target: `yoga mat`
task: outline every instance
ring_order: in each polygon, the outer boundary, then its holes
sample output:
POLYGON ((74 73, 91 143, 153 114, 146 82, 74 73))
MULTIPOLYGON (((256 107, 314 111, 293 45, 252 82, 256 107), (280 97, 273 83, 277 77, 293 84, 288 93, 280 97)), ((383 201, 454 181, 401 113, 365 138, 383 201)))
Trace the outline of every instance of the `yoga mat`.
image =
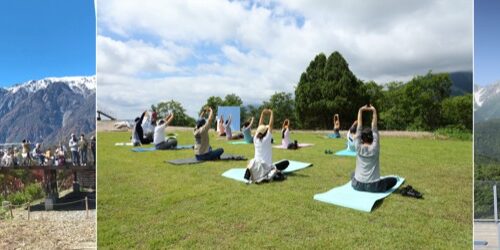
POLYGON ((403 183, 405 179, 398 176, 393 176, 398 178, 397 184, 390 190, 384 193, 379 193, 363 192, 354 190, 351 185, 351 181, 344 185, 339 187, 336 187, 324 193, 317 194, 312 197, 316 200, 340 206, 350 208, 361 211, 366 212, 371 212, 375 203, 377 201, 386 197, 396 190, 403 183))
POLYGON ((339 135, 333 134, 329 134, 325 137, 333 139, 341 138, 341 136, 339 135))
MULTIPOLYGON (((131 151, 136 152, 146 152, 154 151, 158 150, 154 147, 145 147, 147 148, 134 147, 136 148, 132 148, 131 151)), ((174 150, 189 149, 193 149, 193 145, 178 145, 176 148, 172 149, 164 149, 167 150, 174 150)), ((162 151, 164 150, 160 150, 158 151, 162 151)))
MULTIPOLYGON (((132 146, 134 145, 130 142, 118 142, 113 145, 117 146, 132 146)), ((165 137, 165 140, 168 140, 170 138, 177 138, 174 136, 167 137, 169 136, 165 137)))
POLYGON ((339 151, 335 153, 335 155, 340 156, 345 156, 356 157, 357 153, 354 151, 352 151, 348 149, 344 149, 344 150, 339 151))
MULTIPOLYGON (((243 178, 246 170, 246 168, 234 168, 228 170, 221 175, 224 176, 224 177, 243 182, 245 182, 246 184, 247 180, 243 178)), ((289 161, 290 165, 282 172, 284 173, 288 173, 296 171, 312 166, 312 164, 311 163, 307 163, 295 161, 289 161)))
MULTIPOLYGON (((298 143, 299 148, 309 147, 314 146, 314 144, 306 143, 298 143)), ((286 147, 281 144, 282 145, 278 145, 272 147, 274 148, 281 149, 287 149, 286 147)))
MULTIPOLYGON (((196 164, 204 162, 205 161, 200 161, 193 157, 194 158, 189 158, 181 159, 169 160, 165 162, 168 163, 175 165, 183 165, 196 164)), ((231 160, 240 161, 247 160, 245 156, 238 155, 224 154, 223 153, 220 160, 226 161, 231 160)))
POLYGON ((227 143, 235 145, 246 144, 253 144, 253 143, 242 140, 238 140, 240 141, 230 141, 227 143))

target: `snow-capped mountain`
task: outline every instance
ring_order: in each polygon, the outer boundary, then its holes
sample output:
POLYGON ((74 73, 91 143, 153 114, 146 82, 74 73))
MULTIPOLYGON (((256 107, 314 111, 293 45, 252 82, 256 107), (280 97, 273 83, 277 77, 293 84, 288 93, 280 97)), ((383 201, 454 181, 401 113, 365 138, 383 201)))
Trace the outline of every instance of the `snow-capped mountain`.
POLYGON ((68 85, 73 91, 86 95, 90 94, 95 93, 96 85, 96 77, 92 76, 80 77, 77 76, 73 77, 51 77, 40 80, 32 80, 24 83, 13 85, 15 86, 5 89, 9 92, 15 93, 19 91, 25 91, 28 93, 34 93, 41 90, 47 89, 51 84, 60 83, 64 83, 68 85))
POLYGON ((95 112, 96 80, 96 76, 86 76, 84 77, 64 77, 58 78, 54 77, 30 81, 7 88, 0 88, 0 143, 7 142, 18 142, 25 138, 35 142, 44 142, 50 144, 60 141, 66 141, 71 133, 82 134, 88 134, 95 131, 95 112))
POLYGON ((484 87, 475 85, 474 88, 474 118, 476 123, 500 118, 500 82, 498 82, 484 87))

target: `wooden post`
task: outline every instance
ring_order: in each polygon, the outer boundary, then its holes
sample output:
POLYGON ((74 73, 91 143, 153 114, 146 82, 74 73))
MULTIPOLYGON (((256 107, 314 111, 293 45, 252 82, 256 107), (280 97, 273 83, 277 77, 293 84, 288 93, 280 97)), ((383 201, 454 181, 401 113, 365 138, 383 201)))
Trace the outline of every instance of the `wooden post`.
POLYGON ((87 219, 89 215, 88 206, 88 200, 87 196, 85 196, 85 201, 86 213, 86 217, 87 219))
POLYGON ((31 204, 29 201, 28 206, 28 210, 27 208, 28 212, 28 222, 30 219, 30 210, 31 204))
POLYGON ((9 203, 9 207, 11 218, 12 220, 13 218, 12 206, 14 205, 10 204, 9 203))

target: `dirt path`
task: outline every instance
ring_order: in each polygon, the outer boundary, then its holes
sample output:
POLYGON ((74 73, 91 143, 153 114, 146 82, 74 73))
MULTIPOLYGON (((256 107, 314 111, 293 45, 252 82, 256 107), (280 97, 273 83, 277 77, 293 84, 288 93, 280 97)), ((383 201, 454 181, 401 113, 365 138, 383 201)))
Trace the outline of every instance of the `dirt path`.
POLYGON ((96 215, 95 210, 91 210, 87 219, 85 211, 43 211, 30 213, 30 220, 27 219, 27 210, 21 209, 17 209, 13 211, 14 215, 14 219, 0 220, 0 249, 96 249, 96 215))

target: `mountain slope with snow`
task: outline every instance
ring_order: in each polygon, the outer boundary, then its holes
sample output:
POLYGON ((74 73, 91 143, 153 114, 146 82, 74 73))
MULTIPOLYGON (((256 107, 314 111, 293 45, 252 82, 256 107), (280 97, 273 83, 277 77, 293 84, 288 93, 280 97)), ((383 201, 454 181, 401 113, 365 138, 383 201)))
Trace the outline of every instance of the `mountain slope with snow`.
POLYGON ((479 86, 474 86, 474 115, 475 123, 482 122, 494 119, 500 119, 500 82, 497 83, 483 87, 479 86))
POLYGON ((73 133, 80 134, 88 134, 95 131, 95 113, 96 79, 95 75, 87 77, 65 77, 57 78, 53 77, 25 82, 6 89, 0 88, 0 142, 18 142, 25 138, 33 142, 43 142, 49 144, 68 140, 69 134, 73 133))

